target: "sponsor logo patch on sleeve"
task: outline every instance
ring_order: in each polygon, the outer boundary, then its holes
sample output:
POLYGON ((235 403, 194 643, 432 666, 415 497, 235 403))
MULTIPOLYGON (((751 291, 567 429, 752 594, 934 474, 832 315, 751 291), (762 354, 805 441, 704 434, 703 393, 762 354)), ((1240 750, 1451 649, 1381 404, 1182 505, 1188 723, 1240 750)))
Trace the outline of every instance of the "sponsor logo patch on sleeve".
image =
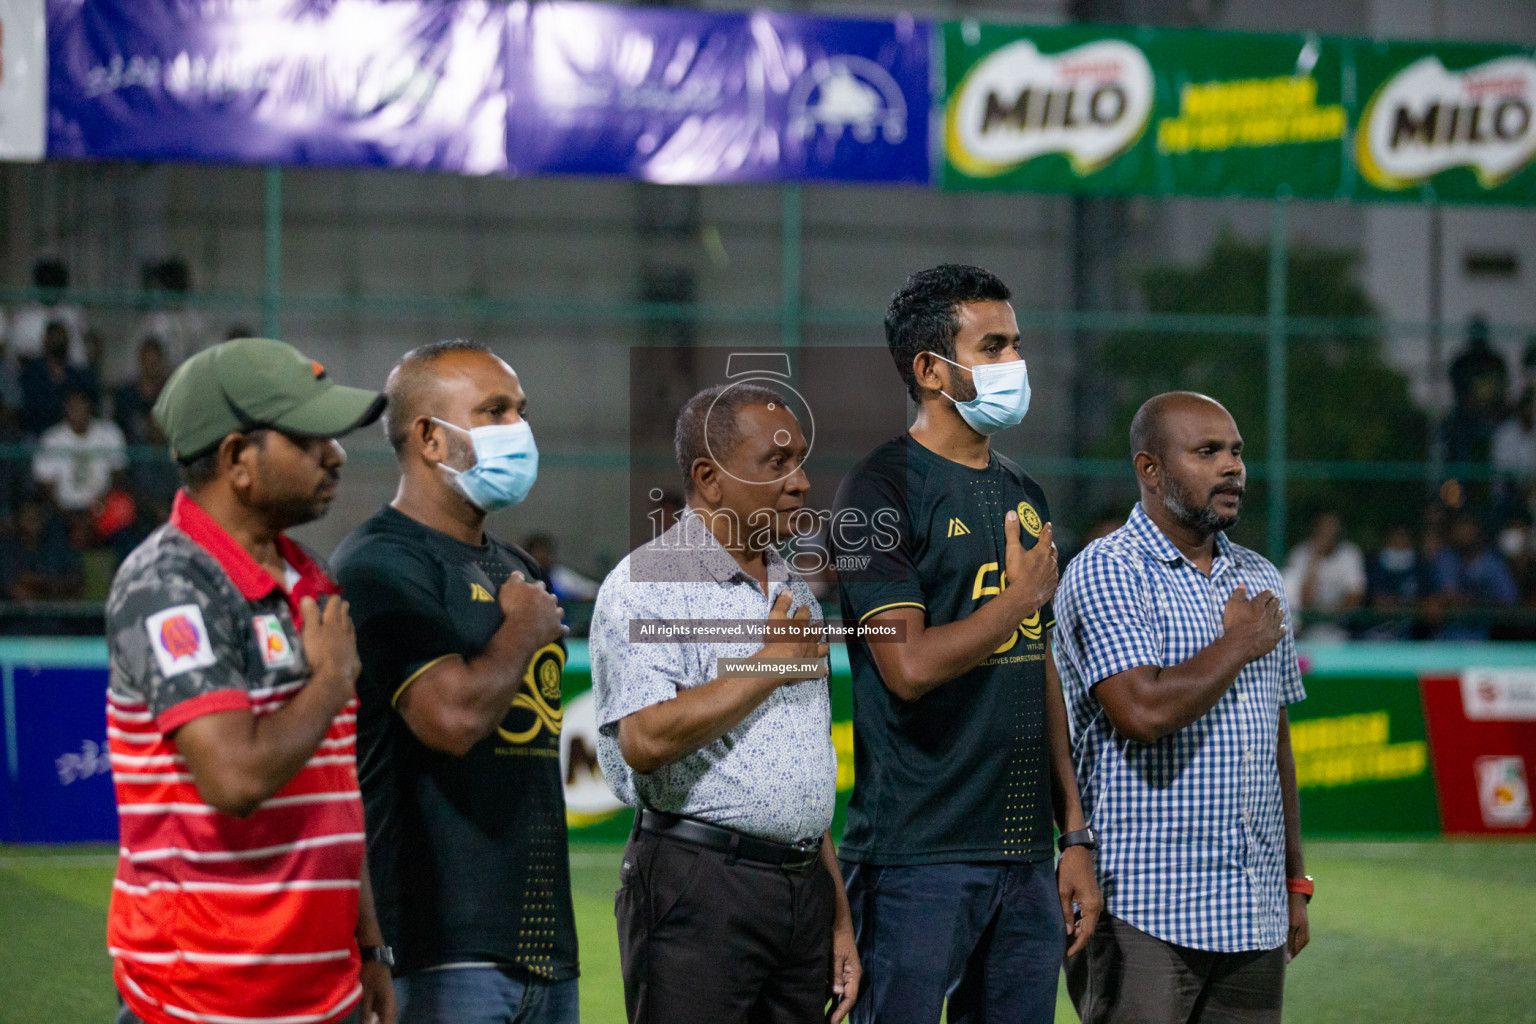
POLYGON ((151 646, 163 676, 170 677, 195 669, 214 665, 216 660, 200 608, 197 604, 185 604, 169 608, 148 617, 145 623, 151 646))

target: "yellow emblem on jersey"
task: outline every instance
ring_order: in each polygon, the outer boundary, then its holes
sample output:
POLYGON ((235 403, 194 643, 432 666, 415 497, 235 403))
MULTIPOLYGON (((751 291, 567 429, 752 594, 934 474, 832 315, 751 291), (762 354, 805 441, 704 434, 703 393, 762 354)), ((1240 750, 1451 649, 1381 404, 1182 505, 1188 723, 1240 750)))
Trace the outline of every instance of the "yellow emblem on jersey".
POLYGON ((953 537, 970 534, 971 532, 959 518, 951 518, 948 527, 948 537, 953 537))
POLYGON ((561 679, 565 662, 565 653, 557 643, 550 643, 536 652, 524 674, 522 688, 512 699, 508 717, 497 730, 502 739, 514 744, 525 744, 537 737, 542 730, 546 729, 558 738, 563 722, 563 710, 559 705, 561 693, 561 679), (515 731, 507 727, 513 713, 520 710, 531 713, 534 721, 526 728, 515 731))
POLYGON ((494 602, 495 598, 491 594, 485 587, 478 583, 471 583, 470 597, 473 602, 494 602))
POLYGON ((1043 526, 1040 516, 1030 503, 1022 500, 1017 507, 1017 512, 1023 529, 1030 535, 1037 538, 1040 536, 1043 526))

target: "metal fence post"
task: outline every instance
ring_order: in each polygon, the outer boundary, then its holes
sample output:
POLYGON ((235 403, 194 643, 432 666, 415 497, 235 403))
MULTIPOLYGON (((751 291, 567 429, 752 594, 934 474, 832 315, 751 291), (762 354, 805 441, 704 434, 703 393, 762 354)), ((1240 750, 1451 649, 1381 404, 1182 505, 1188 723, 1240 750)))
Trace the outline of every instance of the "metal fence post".
POLYGON ((264 225, 264 268, 262 294, 262 331, 267 338, 281 337, 281 307, 282 303, 281 262, 282 230, 282 170, 278 165, 267 166, 265 174, 264 225))
POLYGON ((1267 453, 1268 532, 1268 556, 1277 563, 1283 560, 1286 536, 1287 450, 1286 368, 1287 197, 1279 197, 1271 205, 1268 288, 1267 377, 1268 386, 1267 403, 1268 448, 1267 453))
POLYGON ((797 184, 786 184, 781 191, 781 276, 780 331, 781 345, 788 350, 800 345, 802 326, 802 230, 801 187, 797 184))

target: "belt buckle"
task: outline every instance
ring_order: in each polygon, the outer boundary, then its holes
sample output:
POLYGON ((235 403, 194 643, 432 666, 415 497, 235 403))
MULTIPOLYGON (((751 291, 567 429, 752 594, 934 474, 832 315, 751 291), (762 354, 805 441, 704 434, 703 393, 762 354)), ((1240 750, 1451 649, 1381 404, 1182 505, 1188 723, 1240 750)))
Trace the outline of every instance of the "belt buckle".
POLYGON ((802 870, 808 867, 818 859, 820 850, 820 838, 799 840, 789 845, 801 856, 784 862, 783 866, 788 869, 795 870, 802 870))

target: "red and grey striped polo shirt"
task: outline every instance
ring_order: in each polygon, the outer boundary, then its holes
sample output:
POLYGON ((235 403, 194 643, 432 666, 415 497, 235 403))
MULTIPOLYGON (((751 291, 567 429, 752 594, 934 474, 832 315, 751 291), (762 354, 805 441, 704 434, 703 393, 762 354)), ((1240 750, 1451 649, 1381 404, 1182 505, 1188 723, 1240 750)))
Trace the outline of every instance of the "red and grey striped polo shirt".
POLYGON ((110 663, 108 734, 120 818, 121 850, 107 924, 118 990, 132 1011, 151 1024, 199 1021, 223 1024, 324 1024, 349 1014, 361 995, 356 930, 364 843, 363 811, 355 769, 356 700, 348 701, 301 772, 245 820, 223 814, 204 802, 175 743, 175 729, 204 714, 246 708, 259 717, 280 710, 306 683, 309 672, 300 641, 298 604, 302 597, 339 592, 320 565, 295 543, 277 538, 289 572, 282 586, 185 493, 179 493, 169 523, 155 532, 126 559, 113 582, 106 613, 110 663))

